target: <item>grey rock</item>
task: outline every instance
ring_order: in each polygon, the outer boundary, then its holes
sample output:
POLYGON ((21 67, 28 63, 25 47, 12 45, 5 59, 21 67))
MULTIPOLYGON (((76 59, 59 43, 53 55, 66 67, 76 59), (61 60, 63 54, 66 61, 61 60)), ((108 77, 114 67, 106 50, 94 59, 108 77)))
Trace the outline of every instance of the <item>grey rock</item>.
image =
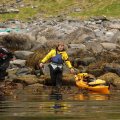
POLYGON ((114 43, 110 43, 104 42, 105 43, 100 43, 105 50, 111 50, 111 51, 116 49, 117 47, 118 46, 114 43))
POLYGON ((29 68, 21 68, 17 70, 16 73, 17 76, 22 75, 24 75, 31 74, 32 70, 29 68))
POLYGON ((116 24, 111 23, 109 26, 109 28, 115 29, 119 29, 120 31, 120 24, 118 23, 114 23, 116 24))
POLYGON ((86 46, 83 44, 69 44, 69 46, 68 44, 69 48, 73 49, 77 49, 81 50, 86 51, 86 46))
POLYGON ((12 64, 16 65, 20 67, 24 67, 26 63, 26 60, 23 60, 17 59, 13 61, 10 61, 10 64, 12 64))
POLYGON ((37 38, 36 42, 41 43, 43 46, 47 41, 47 39, 43 36, 37 36, 37 38))
POLYGON ((87 66, 91 63, 95 62, 96 60, 96 58, 92 57, 87 57, 83 58, 77 58, 73 61, 77 64, 78 67, 80 65, 87 66))
POLYGON ((112 72, 118 74, 120 77, 120 65, 118 64, 110 63, 112 64, 106 64, 103 69, 105 72, 112 72))
POLYGON ((102 30, 102 31, 99 29, 95 29, 94 31, 96 36, 99 37, 103 36, 105 32, 105 31, 102 30))
POLYGON ((26 60, 30 55, 34 53, 35 52, 27 51, 15 51, 14 54, 17 59, 19 59, 26 60))
POLYGON ((99 42, 93 42, 95 41, 88 43, 85 44, 87 48, 88 51, 92 51, 92 53, 96 53, 94 54, 101 53, 103 51, 103 47, 102 46, 99 42))

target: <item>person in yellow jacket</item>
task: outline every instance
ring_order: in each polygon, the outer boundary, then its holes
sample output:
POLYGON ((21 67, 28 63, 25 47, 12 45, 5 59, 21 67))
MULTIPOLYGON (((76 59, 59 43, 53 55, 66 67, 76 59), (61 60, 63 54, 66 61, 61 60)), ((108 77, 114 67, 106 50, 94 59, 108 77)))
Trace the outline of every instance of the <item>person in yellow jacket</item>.
POLYGON ((68 56, 66 52, 64 47, 64 43, 60 42, 59 42, 56 48, 57 49, 52 49, 40 62, 39 66, 42 67, 43 67, 45 62, 47 62, 50 58, 51 60, 51 61, 49 65, 50 70, 50 74, 52 82, 52 85, 58 87, 60 87, 62 85, 62 81, 63 65, 65 63, 67 65, 70 70, 71 73, 74 73, 74 70, 72 66, 70 60, 69 62, 68 56))

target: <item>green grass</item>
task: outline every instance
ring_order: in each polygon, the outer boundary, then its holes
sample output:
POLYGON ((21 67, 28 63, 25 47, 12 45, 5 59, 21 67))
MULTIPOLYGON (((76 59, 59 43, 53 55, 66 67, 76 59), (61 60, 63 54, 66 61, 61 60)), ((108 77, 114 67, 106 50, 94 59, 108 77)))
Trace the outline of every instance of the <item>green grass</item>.
MULTIPOLYGON (((9 14, 0 14, 0 21, 2 20, 11 19, 11 18, 15 19, 28 20, 28 18, 38 17, 40 14, 43 17, 49 17, 58 15, 62 13, 64 14, 65 13, 71 9, 71 8, 76 7, 81 8, 84 10, 81 12, 74 12, 74 11, 69 13, 68 16, 74 17, 77 18, 87 18, 91 16, 99 16, 104 15, 109 17, 113 17, 120 18, 120 0, 23 0, 24 3, 28 3, 32 5, 28 6, 27 6, 23 8, 20 8, 20 12, 17 14, 13 13, 9 14), (33 9, 31 6, 37 6, 37 7, 33 9)), ((15 0, 0 0, 0 4, 7 1, 8 4, 11 3, 15 2, 15 0)))
POLYGON ((5 20, 11 18, 19 19, 24 20, 26 20, 28 18, 36 17, 40 14, 44 17, 54 16, 60 14, 61 12, 62 11, 63 11, 73 5, 74 5, 75 1, 73 0, 30 0, 32 1, 28 0, 24 0, 24 3, 29 3, 33 5, 33 6, 37 6, 37 7, 33 9, 32 10, 31 5, 27 7, 21 8, 20 7, 20 12, 17 14, 3 14, 1 15, 0 13, 0 16, 1 20, 5 20))
MULTIPOLYGON (((73 17, 78 17, 87 18, 91 16, 104 16, 102 15, 109 17, 111 17, 120 18, 120 1, 118 0, 104 0, 104 2, 101 0, 94 0, 92 1, 93 5, 88 7, 89 6, 85 7, 87 6, 83 7, 85 8, 83 12, 79 13, 76 13, 74 12, 69 15, 73 17)), ((87 2, 89 0, 86 0, 86 4, 87 2)))

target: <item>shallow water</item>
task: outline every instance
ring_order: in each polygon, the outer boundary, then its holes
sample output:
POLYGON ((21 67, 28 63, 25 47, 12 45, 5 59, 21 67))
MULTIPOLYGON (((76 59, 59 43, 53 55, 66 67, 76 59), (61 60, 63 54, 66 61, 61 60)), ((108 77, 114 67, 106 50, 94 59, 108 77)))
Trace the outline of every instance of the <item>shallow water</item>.
POLYGON ((73 87, 71 89, 69 88, 65 88, 59 92, 51 88, 37 89, 32 89, 28 87, 23 90, 13 91, 15 92, 11 95, 7 96, 1 96, 0 99, 0 120, 18 120, 22 118, 22 120, 33 120, 37 119, 46 120, 74 120, 82 119, 87 120, 120 120, 120 91, 118 90, 112 91, 110 95, 104 95, 93 93, 88 93, 84 92, 84 93, 73 87))

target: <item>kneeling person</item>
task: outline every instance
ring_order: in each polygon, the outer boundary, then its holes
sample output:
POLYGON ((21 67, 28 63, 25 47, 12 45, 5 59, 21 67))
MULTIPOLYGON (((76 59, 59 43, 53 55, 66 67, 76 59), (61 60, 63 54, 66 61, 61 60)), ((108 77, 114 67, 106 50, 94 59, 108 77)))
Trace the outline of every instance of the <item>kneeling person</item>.
POLYGON ((12 58, 13 58, 13 56, 12 52, 11 52, 4 47, 2 46, 0 46, 0 81, 4 81, 5 80, 5 76, 7 76, 7 72, 6 71, 9 66, 9 63, 12 58))

